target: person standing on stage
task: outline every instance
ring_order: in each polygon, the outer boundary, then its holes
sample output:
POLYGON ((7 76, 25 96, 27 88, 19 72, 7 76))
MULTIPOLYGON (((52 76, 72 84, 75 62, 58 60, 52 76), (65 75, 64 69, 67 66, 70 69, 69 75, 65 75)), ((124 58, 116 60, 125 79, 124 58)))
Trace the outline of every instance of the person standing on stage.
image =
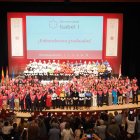
POLYGON ((112 105, 112 88, 110 87, 108 87, 108 96, 109 94, 108 99, 108 104, 109 106, 112 105))
POLYGON ((59 97, 62 89, 61 88, 59 85, 56 85, 55 90, 56 95, 57 93, 57 97, 56 104, 57 108, 60 108, 60 97, 59 97))
POLYGON ((42 109, 46 109, 46 92, 43 88, 41 95, 42 93, 41 101, 42 109))
POLYGON ((37 109, 38 111, 42 111, 42 95, 40 91, 38 89, 37 92, 37 109))
POLYGON ((102 108, 103 102, 103 93, 102 88, 99 88, 97 92, 97 103, 98 107, 101 106, 102 108))
POLYGON ((60 108, 61 102, 60 98, 60 94, 58 95, 57 93, 57 102, 56 100, 57 103, 56 104, 57 108, 60 108))
POLYGON ((63 89, 60 94, 60 105, 63 110, 65 106, 65 98, 66 100, 65 90, 63 89))
POLYGON ((66 98, 65 102, 66 106, 67 110, 68 108, 71 109, 71 103, 72 105, 71 97, 71 93, 69 87, 66 89, 65 88, 66 98))
POLYGON ((52 96, 52 105, 54 110, 56 108, 57 98, 57 93, 56 95, 55 91, 53 91, 52 96))
POLYGON ((92 91, 92 98, 93 102, 92 100, 92 106, 96 107, 97 105, 97 93, 96 89, 93 88, 92 91))
POLYGON ((15 110, 18 111, 19 111, 19 92, 17 90, 14 97, 15 110))
POLYGON ((123 92, 122 87, 118 87, 117 91, 118 101, 118 105, 122 104, 122 98, 123 92))
POLYGON ((20 105, 21 111, 24 111, 25 107, 24 109, 25 99, 24 101, 25 97, 25 93, 24 95, 23 91, 21 91, 19 96, 20 100, 20 105))
POLYGON ((29 90, 26 90, 25 97, 25 101, 26 111, 29 111, 30 113, 31 109, 31 99, 30 95, 29 90))
POLYGON ((74 111, 76 108, 78 111, 78 104, 79 98, 79 94, 76 89, 76 87, 72 93, 73 103, 73 107, 74 111))
POLYGON ((35 91, 32 91, 31 96, 31 111, 33 112, 37 110, 37 97, 35 93, 33 92, 35 91))
POLYGON ((135 85, 132 87, 132 92, 133 100, 133 104, 136 103, 138 104, 138 88, 137 84, 133 84, 135 85))
POLYGON ((81 90, 80 94, 79 92, 79 104, 80 110, 83 110, 84 105, 85 95, 84 90, 81 90))
POLYGON ((3 95, 3 108, 6 109, 7 109, 8 101, 8 97, 6 93, 5 92, 4 90, 3 95))
POLYGON ((129 104, 129 101, 131 89, 127 84, 126 88, 127 92, 126 93, 126 104, 129 104))
POLYGON ((50 92, 48 92, 46 96, 46 102, 47 110, 48 108, 49 110, 52 105, 52 97, 50 96, 52 96, 50 92))
POLYGON ((14 110, 14 102, 15 90, 13 88, 12 92, 10 92, 8 97, 9 103, 9 108, 12 110, 14 110))
POLYGON ((113 103, 115 106, 118 102, 116 101, 118 101, 117 96, 117 91, 116 87, 113 87, 112 92, 113 99, 113 103))
POLYGON ((86 108, 89 110, 91 106, 91 102, 92 94, 90 91, 91 90, 87 90, 85 93, 85 98, 86 104, 86 108))
POLYGON ((103 103, 105 103, 108 107, 108 89, 109 88, 105 87, 103 89, 103 103))
POLYGON ((122 103, 125 104, 126 102, 126 100, 127 90, 125 86, 123 88, 122 101, 122 103))

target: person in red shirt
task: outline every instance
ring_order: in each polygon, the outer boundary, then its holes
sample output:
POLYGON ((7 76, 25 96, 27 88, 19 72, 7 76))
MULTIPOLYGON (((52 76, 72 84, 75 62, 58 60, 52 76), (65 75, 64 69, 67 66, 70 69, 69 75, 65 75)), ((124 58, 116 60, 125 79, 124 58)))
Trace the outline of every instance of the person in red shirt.
POLYGON ((98 88, 100 89, 97 91, 97 105, 98 107, 103 105, 103 93, 102 88, 98 88))
POLYGON ((25 94, 23 92, 22 90, 19 96, 20 100, 20 103, 21 111, 24 111, 24 107, 25 101, 24 102, 25 94))
POLYGON ((62 88, 58 86, 55 88, 55 92, 57 95, 56 104, 57 108, 60 108, 60 94, 62 90, 62 88))
POLYGON ((36 106, 37 99, 36 95, 32 90, 31 95, 31 109, 32 113, 34 111, 36 111, 37 107, 36 109, 37 105, 36 106))
POLYGON ((52 97, 50 93, 48 92, 46 96, 46 105, 49 110, 52 105, 52 97))
POLYGON ((41 102, 42 96, 41 92, 38 90, 36 96, 37 94, 37 109, 38 111, 42 111, 42 106, 41 102))
POLYGON ((138 88, 137 84, 133 84, 135 85, 132 87, 132 92, 133 100, 133 104, 136 103, 138 104, 138 88))

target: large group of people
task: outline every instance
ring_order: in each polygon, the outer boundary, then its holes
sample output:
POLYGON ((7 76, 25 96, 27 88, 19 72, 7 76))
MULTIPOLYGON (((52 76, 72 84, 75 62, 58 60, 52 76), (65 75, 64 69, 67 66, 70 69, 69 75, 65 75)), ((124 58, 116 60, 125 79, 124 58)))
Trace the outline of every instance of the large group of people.
POLYGON ((94 106, 94 107, 98 106, 108 105, 106 106, 121 104, 129 104, 130 102, 138 104, 138 94, 139 88, 137 84, 137 79, 135 78, 130 79, 129 77, 119 77, 121 78, 113 77, 105 79, 100 77, 95 77, 91 75, 87 76, 81 76, 77 78, 74 75, 71 80, 60 82, 56 77, 54 80, 50 81, 45 84, 43 84, 37 79, 39 78, 33 78, 29 76, 26 80, 26 78, 22 79, 18 78, 19 79, 12 79, 8 82, 6 83, 2 83, 0 86, 0 108, 8 108, 8 106, 11 110, 32 111, 40 111, 52 108, 53 109, 59 108, 62 109, 71 109, 82 110, 83 108, 90 109, 90 107, 94 106))
MULTIPOLYGON (((42 114, 28 118, 17 118, 13 116, 13 117, 2 119, 0 121, 0 139, 5 140, 60 140, 123 140, 121 139, 128 140, 139 140, 140 138, 140 113, 139 109, 135 110, 130 110, 115 111, 114 113, 105 111, 97 112, 93 112, 92 115, 74 115, 70 113, 66 115, 53 115, 49 112, 45 115, 42 114)), ((5 115, 3 109, 1 114, 5 115)))
MULTIPOLYGON (((5 110, 27 112, 45 112, 50 109, 75 110, 89 110, 93 107, 98 107, 125 104, 129 104, 130 102, 134 104, 138 104, 138 98, 139 90, 137 78, 121 77, 115 77, 111 75, 102 76, 106 70, 111 74, 111 68, 108 62, 107 61, 100 63, 96 62, 72 63, 67 62, 61 63, 53 61, 52 62, 48 61, 48 63, 34 60, 35 61, 29 63, 24 73, 25 77, 17 77, 14 79, 9 79, 8 81, 0 83, 0 117, 5 110), (71 78, 65 79, 58 78, 58 75, 65 76, 71 76, 71 78), (54 76, 51 80, 46 78, 51 74, 54 76), (42 76, 42 75, 47 77, 43 78, 45 82, 37 76, 42 76)), ((10 120, 6 120, 5 118, 0 120, 0 139, 9 140, 13 139, 16 140, 46 140, 44 139, 53 140, 117 140, 121 139, 128 140, 134 140, 140 138, 140 110, 126 110, 128 111, 119 113, 115 110, 114 115, 105 111, 99 112, 94 112, 90 115, 85 116, 80 114, 80 112, 78 116, 73 114, 63 115, 52 115, 50 112, 46 115, 41 115, 32 117, 28 119, 19 119, 20 121, 14 123, 14 119, 10 120)))
POLYGON ((108 61, 107 60, 105 61, 102 60, 101 62, 97 61, 96 62, 92 61, 86 61, 82 62, 81 59, 78 63, 78 61, 73 62, 72 60, 71 62, 68 60, 60 63, 59 59, 56 63, 56 60, 48 60, 48 62, 47 63, 44 59, 43 63, 40 59, 38 62, 34 59, 34 61, 30 61, 27 65, 25 70, 24 73, 25 76, 37 76, 41 78, 46 79, 51 76, 59 76, 57 77, 66 76, 74 76, 87 75, 91 75, 91 74, 95 76, 107 76, 111 75, 112 71, 112 69, 108 61))

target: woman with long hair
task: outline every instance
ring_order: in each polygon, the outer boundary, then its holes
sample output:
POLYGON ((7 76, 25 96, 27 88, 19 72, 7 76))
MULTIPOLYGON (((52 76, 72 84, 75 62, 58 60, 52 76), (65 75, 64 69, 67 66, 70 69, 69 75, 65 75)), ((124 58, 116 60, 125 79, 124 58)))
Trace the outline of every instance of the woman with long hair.
POLYGON ((70 129, 70 124, 68 123, 65 124, 65 130, 64 128, 62 132, 61 133, 62 138, 63 136, 63 140, 74 140, 74 135, 73 137, 74 134, 71 128, 70 129))

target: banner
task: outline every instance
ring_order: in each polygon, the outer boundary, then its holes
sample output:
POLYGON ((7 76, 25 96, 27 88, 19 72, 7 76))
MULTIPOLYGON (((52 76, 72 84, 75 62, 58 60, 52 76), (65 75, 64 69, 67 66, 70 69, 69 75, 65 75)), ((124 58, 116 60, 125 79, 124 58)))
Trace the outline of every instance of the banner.
POLYGON ((22 18, 11 18, 11 44, 12 52, 12 56, 23 56, 23 32, 22 25, 23 27, 22 23, 23 25, 22 20, 22 18))
POLYGON ((118 46, 118 29, 119 19, 114 19, 108 18, 107 21, 107 29, 106 44, 106 56, 117 56, 118 46))

